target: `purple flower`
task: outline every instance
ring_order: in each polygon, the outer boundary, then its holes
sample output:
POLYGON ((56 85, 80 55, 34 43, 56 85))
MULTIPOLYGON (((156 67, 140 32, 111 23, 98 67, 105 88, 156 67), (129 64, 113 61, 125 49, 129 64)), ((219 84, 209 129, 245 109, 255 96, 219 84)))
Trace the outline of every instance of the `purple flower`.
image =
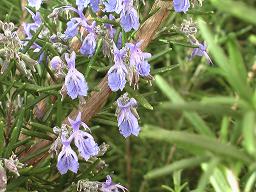
POLYGON ((81 120, 81 112, 79 112, 75 120, 73 120, 68 117, 68 120, 71 126, 76 132, 77 129, 78 131, 81 125, 82 127, 83 125, 84 129, 88 129, 90 130, 88 126, 83 122, 81 120))
POLYGON ((32 37, 31 30, 35 32, 36 32, 36 31, 40 26, 42 23, 41 17, 39 12, 37 12, 34 14, 30 9, 26 8, 27 10, 31 15, 34 22, 35 23, 24 23, 24 28, 25 34, 26 34, 28 39, 31 39, 32 37))
POLYGON ((73 171, 71 172, 77 173, 79 167, 78 158, 76 154, 72 149, 70 145, 71 140, 69 139, 67 140, 63 135, 62 140, 62 145, 63 143, 62 149, 58 156, 58 158, 57 167, 60 173, 63 174, 67 173, 68 170, 73 171))
POLYGON ((67 90, 67 94, 73 99, 77 98, 79 96, 85 96, 87 95, 88 87, 84 77, 83 74, 76 70, 75 65, 75 60, 76 56, 75 52, 72 52, 70 58, 69 58, 67 53, 66 52, 65 57, 68 67, 68 72, 65 78, 65 86, 67 90))
POLYGON ((99 8, 100 0, 90 0, 90 4, 93 11, 96 12, 100 10, 99 8))
POLYGON ((96 47, 96 39, 97 35, 95 31, 96 31, 96 23, 95 21, 90 25, 89 26, 86 22, 84 25, 85 30, 86 29, 89 34, 87 35, 83 41, 82 45, 80 49, 81 54, 85 55, 86 56, 92 56, 94 54, 96 47))
POLYGON ((37 10, 41 7, 42 1, 43 0, 28 0, 28 5, 32 7, 35 7, 36 11, 37 10))
POLYGON ((189 0, 173 0, 173 5, 175 12, 185 12, 183 13, 187 12, 190 6, 190 4, 189 0))
POLYGON ((65 35, 67 39, 72 38, 78 34, 78 27, 80 23, 75 19, 71 19, 67 24, 67 30, 66 28, 65 35))
POLYGON ((114 49, 114 65, 109 69, 108 74, 108 84, 111 90, 114 91, 118 91, 120 88, 121 92, 124 88, 126 83, 126 77, 127 71, 126 67, 124 63, 124 56, 126 53, 125 49, 118 50, 114 43, 113 45, 114 49))
MULTIPOLYGON (((33 52, 38 53, 41 51, 42 47, 39 45, 35 43, 30 47, 34 49, 33 52)), ((39 63, 41 64, 44 58, 45 54, 45 52, 43 52, 39 55, 38 62, 39 63)))
POLYGON ((119 184, 116 184, 112 182, 112 180, 111 176, 108 175, 106 180, 102 185, 101 189, 99 189, 103 192, 118 192, 118 189, 121 189, 123 191, 128 191, 125 187, 119 184))
POLYGON ((76 5, 78 6, 78 10, 81 11, 86 7, 87 7, 90 2, 90 0, 76 0, 76 5))
MULTIPOLYGON (((116 30, 113 26, 114 25, 109 24, 105 23, 107 24, 104 24, 106 28, 110 39, 113 40, 114 40, 115 35, 117 31, 116 30)), ((119 35, 116 45, 118 49, 119 47, 119 50, 122 46, 122 33, 119 33, 119 35)), ((109 20, 115 20, 115 18, 111 13, 109 16, 109 20)))
POLYGON ((124 6, 122 12, 121 10, 120 20, 120 24, 122 28, 123 28, 125 32, 128 32, 133 29, 136 30, 138 30, 140 23, 139 24, 139 19, 137 11, 134 9, 133 5, 133 1, 131 0, 123 0, 123 4, 124 6))
POLYGON ((205 44, 197 43, 193 45, 198 45, 198 48, 194 48, 191 56, 191 59, 195 57, 196 56, 200 56, 200 57, 204 56, 207 60, 209 64, 212 64, 212 62, 206 50, 207 49, 207 45, 204 43, 205 44))
POLYGON ((67 27, 65 33, 65 35, 67 39, 72 38, 77 35, 79 31, 79 27, 82 26, 82 27, 91 30, 89 31, 93 30, 91 28, 95 27, 96 24, 91 25, 91 26, 87 24, 87 20, 82 11, 83 10, 76 9, 70 6, 65 6, 64 5, 63 10, 70 10, 78 14, 80 16, 78 17, 74 17, 67 23, 67 27))
POLYGON ((126 46, 129 48, 130 52, 130 65, 135 67, 137 72, 139 75, 144 76, 149 76, 150 74, 150 66, 147 60, 145 60, 151 57, 151 55, 150 53, 142 52, 140 48, 142 41, 141 41, 135 44, 131 43, 127 43, 126 46))
POLYGON ((81 125, 86 129, 89 129, 87 125, 83 122, 81 120, 81 112, 79 112, 76 118, 76 120, 73 120, 69 118, 68 119, 73 129, 72 135, 70 137, 75 140, 74 141, 76 146, 77 147, 80 154, 85 160, 87 160, 92 156, 94 156, 98 154, 99 150, 99 148, 97 144, 94 140, 92 136, 88 133, 79 129, 81 125))
POLYGON ((92 56, 94 54, 96 46, 96 35, 93 33, 89 33, 85 38, 83 41, 82 45, 80 49, 80 53, 86 56, 92 56))
POLYGON ((135 99, 133 98, 129 98, 127 93, 124 94, 124 95, 120 97, 117 101, 117 105, 118 105, 116 113, 117 113, 117 117, 119 129, 120 133, 126 138, 131 135, 133 135, 138 136, 140 129, 138 122, 138 118, 139 118, 135 108, 137 105, 137 103, 135 99))
POLYGON ((53 70, 57 71, 58 76, 59 75, 65 73, 63 72, 64 64, 62 60, 59 56, 56 56, 52 58, 50 62, 50 65, 53 70))
POLYGON ((108 0, 102 4, 106 5, 105 6, 105 11, 108 12, 116 12, 118 14, 120 13, 123 7, 122 6, 122 0, 108 0))
POLYGON ((99 10, 99 8, 100 0, 76 0, 76 5, 78 6, 78 10, 81 11, 90 4, 91 7, 94 12, 100 11, 99 10))

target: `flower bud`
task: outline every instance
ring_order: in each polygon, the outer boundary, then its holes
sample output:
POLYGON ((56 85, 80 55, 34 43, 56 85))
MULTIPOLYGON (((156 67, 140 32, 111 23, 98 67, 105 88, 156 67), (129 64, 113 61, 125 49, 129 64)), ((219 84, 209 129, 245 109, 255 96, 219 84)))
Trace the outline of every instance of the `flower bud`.
POLYGON ((6 191, 7 179, 6 172, 3 166, 2 165, 1 161, 0 164, 0 192, 2 192, 6 191))
POLYGON ((27 64, 30 69, 34 72, 36 71, 34 66, 38 64, 38 62, 28 56, 28 55, 20 53, 19 55, 22 60, 27 64))
POLYGON ((17 176, 21 176, 20 175, 18 171, 17 166, 14 161, 13 159, 4 159, 4 164, 7 169, 11 172, 17 175, 17 176))

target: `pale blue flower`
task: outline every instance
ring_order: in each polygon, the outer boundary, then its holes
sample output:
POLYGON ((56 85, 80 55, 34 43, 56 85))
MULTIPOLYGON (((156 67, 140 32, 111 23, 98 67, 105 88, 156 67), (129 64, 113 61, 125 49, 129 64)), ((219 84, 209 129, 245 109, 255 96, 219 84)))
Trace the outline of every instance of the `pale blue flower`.
POLYGON ((76 0, 76 5, 78 6, 78 10, 82 11, 85 7, 87 7, 90 2, 90 0, 76 0))
POLYGON ((55 56, 51 59, 50 64, 51 68, 57 72, 57 75, 61 75, 64 74, 63 70, 64 68, 64 64, 62 60, 59 56, 55 56))
POLYGON ((28 5, 32 7, 35 7, 36 10, 40 9, 42 2, 42 0, 28 0, 28 5))
POLYGON ((77 98, 79 96, 85 96, 87 95, 88 87, 84 77, 83 74, 78 71, 75 67, 75 60, 76 56, 75 52, 72 52, 71 56, 69 58, 68 54, 65 54, 65 58, 68 66, 68 72, 65 78, 65 85, 67 92, 68 95, 73 99, 77 98))
POLYGON ((92 56, 94 54, 96 47, 96 35, 93 33, 89 33, 85 38, 83 41, 82 46, 80 48, 80 53, 86 56, 92 56))
POLYGON ((63 135, 62 138, 62 144, 63 144, 61 152, 59 153, 57 163, 57 167, 60 173, 63 174, 67 173, 68 170, 73 171, 71 172, 77 173, 79 167, 78 158, 76 154, 72 149, 70 145, 71 140, 70 139, 66 139, 63 135))
MULTIPOLYGON (((40 53, 40 52, 42 48, 41 46, 35 43, 30 47, 35 50, 32 51, 35 53, 40 53)), ((43 61, 45 54, 44 50, 39 56, 38 60, 38 64, 39 62, 41 64, 43 61)), ((46 56, 46 61, 47 63, 48 59, 46 56)))
POLYGON ((127 43, 126 46, 129 48, 130 52, 130 65, 135 67, 137 72, 141 76, 149 76, 150 74, 150 65, 147 60, 148 59, 152 56, 151 55, 150 53, 142 52, 140 48, 142 41, 139 42, 135 44, 131 43, 127 43))
POLYGON ((81 120, 81 112, 79 112, 76 118, 76 120, 73 120, 69 118, 68 119, 73 129, 72 133, 70 137, 75 140, 74 141, 76 146, 77 147, 80 154, 85 160, 88 160, 90 157, 95 156, 98 154, 99 150, 99 148, 93 137, 88 133, 79 129, 81 125, 86 129, 89 129, 87 125, 83 122, 81 120))
POLYGON ((100 9, 99 8, 100 0, 90 0, 90 4, 92 9, 94 12, 98 12, 100 9))
POLYGON ((76 0, 76 5, 78 6, 78 10, 81 11, 89 5, 90 5, 93 11, 95 12, 99 11, 99 8, 100 0, 76 0))
POLYGON ((121 12, 120 19, 120 24, 122 28, 123 28, 125 32, 128 32, 133 29, 136 30, 138 30, 139 26, 140 26, 138 14, 136 10, 134 9, 133 4, 133 0, 123 0, 123 4, 124 6, 121 12))
POLYGON ((123 7, 122 4, 122 0, 108 0, 103 3, 105 6, 105 11, 108 12, 116 12, 118 14, 120 13, 123 7))
POLYGON ((138 136, 140 129, 138 122, 138 115, 135 108, 136 108, 137 104, 136 100, 133 98, 129 98, 127 93, 126 93, 117 100, 117 117, 119 129, 120 133, 126 138, 132 135, 138 136))
MULTIPOLYGON (((106 23, 104 24, 106 28, 110 39, 113 40, 114 40, 115 35, 117 31, 112 24, 106 23)), ((122 45, 122 33, 119 33, 119 35, 118 39, 116 43, 117 48, 120 49, 121 49, 122 45)), ((109 16, 109 20, 115 20, 115 18, 111 13, 109 16)))
POLYGON ((113 183, 112 180, 111 176, 107 175, 107 179, 106 180, 102 185, 101 189, 99 189, 103 192, 118 192, 120 188, 123 192, 128 191, 125 187, 119 184, 113 183))
POLYGON ((72 38, 78 34, 78 28, 80 24, 81 23, 76 20, 78 19, 72 19, 67 23, 67 27, 65 33, 66 38, 72 38))
POLYGON ((114 91, 123 90, 125 86, 126 82, 126 75, 128 72, 124 63, 124 57, 126 53, 125 49, 123 49, 119 50, 113 43, 114 51, 114 65, 109 69, 108 74, 108 84, 111 90, 114 91))
POLYGON ((50 65, 52 69, 57 70, 62 67, 62 63, 63 63, 60 57, 58 56, 56 56, 52 58, 50 62, 50 65))
POLYGON ((190 6, 190 4, 189 0, 173 0, 173 5, 175 12, 185 12, 183 13, 187 12, 190 6))
POLYGON ((27 39, 31 39, 33 35, 32 36, 31 31, 36 32, 38 28, 39 28, 42 23, 42 21, 40 13, 38 12, 33 13, 30 9, 26 8, 26 9, 31 15, 34 22, 32 23, 25 23, 23 24, 25 33, 27 37, 27 39))
POLYGON ((204 43, 205 44, 197 43, 193 45, 197 45, 198 47, 199 48, 194 48, 191 56, 191 59, 195 57, 196 56, 205 57, 209 64, 212 64, 212 62, 207 52, 207 45, 204 43))

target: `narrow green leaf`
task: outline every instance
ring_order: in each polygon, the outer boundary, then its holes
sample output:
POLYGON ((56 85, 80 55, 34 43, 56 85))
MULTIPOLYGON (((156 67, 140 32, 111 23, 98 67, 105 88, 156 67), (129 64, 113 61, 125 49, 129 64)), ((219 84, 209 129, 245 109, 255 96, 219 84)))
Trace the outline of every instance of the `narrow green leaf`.
MULTIPOLYGON (((168 85, 168 84, 161 76, 157 75, 155 77, 157 86, 161 89, 161 90, 170 100, 176 104, 185 104, 185 102, 182 97, 178 94, 175 89, 168 85)), ((185 117, 186 117, 199 133, 204 134, 210 136, 214 136, 214 134, 201 117, 197 114, 193 112, 184 112, 185 117)))
POLYGON ((13 145, 13 149, 17 149, 16 148, 26 144, 31 141, 31 137, 28 137, 23 140, 19 141, 13 145))
POLYGON ((31 39, 27 44, 25 48, 23 49, 22 53, 24 53, 25 54, 29 49, 35 41, 41 32, 44 26, 45 25, 41 25, 37 30, 36 32, 31 39))
POLYGON ((222 0, 211 0, 212 4, 217 8, 222 11, 230 14, 236 17, 245 21, 253 24, 256 25, 256 19, 255 21, 256 16, 256 12, 254 8, 247 5, 242 1, 222 0))
POLYGON ((2 100, 11 89, 12 88, 14 83, 16 82, 14 80, 6 89, 4 92, 0 97, 0 102, 2 100))
POLYGON ((8 183, 7 187, 7 191, 17 191, 20 185, 21 185, 27 181, 28 179, 28 178, 24 176, 20 176, 20 177, 14 179, 9 183, 8 183))
POLYGON ((91 69, 91 68, 95 62, 97 57, 99 54, 103 43, 103 39, 101 38, 100 38, 97 44, 97 47, 95 52, 92 58, 91 58, 89 63, 87 67, 86 66, 85 76, 88 77, 89 73, 91 69))
POLYGON ((245 84, 247 84, 247 73, 243 59, 241 54, 241 50, 239 50, 239 46, 236 40, 235 39, 230 37, 228 43, 228 50, 230 62, 230 64, 235 70, 235 75, 239 77, 240 81, 241 81, 245 84))
POLYGON ((252 155, 256 156, 256 152, 255 131, 255 113, 254 111, 250 111, 246 113, 245 113, 243 121, 243 132, 244 140, 243 142, 244 146, 248 152, 249 153, 252 155))
POLYGON ((57 115, 56 113, 57 119, 57 126, 61 127, 61 123, 62 119, 63 115, 62 117, 63 109, 63 105, 61 99, 60 95, 59 97, 58 95, 57 104, 57 115))
POLYGON ((246 183, 244 190, 244 192, 252 192, 255 188, 256 174, 256 172, 253 172, 250 176, 246 183))
POLYGON ((250 103, 251 101, 252 91, 251 89, 246 82, 245 82, 240 78, 240 75, 238 76, 236 71, 239 71, 239 69, 234 68, 234 65, 230 65, 230 63, 227 57, 222 49, 217 44, 214 40, 214 38, 212 34, 204 22, 200 20, 198 20, 200 30, 204 38, 207 42, 209 49, 215 60, 219 66, 223 71, 223 74, 230 84, 240 96, 250 103))
MULTIPOLYGON (((230 187, 226 178, 225 171, 224 173, 224 168, 221 168, 215 167, 214 171, 211 177, 210 176, 210 180, 212 187, 213 187, 215 192, 232 192, 232 191, 230 187)), ((208 166, 203 164, 203 169, 206 169, 207 167, 208 166)))
POLYGON ((115 121, 104 119, 98 118, 94 118, 94 120, 92 120, 99 124, 107 125, 115 127, 117 127, 117 122, 115 121))
POLYGON ((27 104, 25 107, 26 110, 32 107, 42 100, 48 96, 47 94, 41 94, 41 95, 37 97, 27 104))
POLYGON ((51 90, 55 90, 58 91, 62 86, 62 84, 57 84, 55 85, 47 86, 37 89, 38 92, 43 92, 51 90))
POLYGON ((143 128, 140 136, 143 138, 147 138, 154 139, 167 142, 172 144, 174 143, 178 145, 182 145, 193 146, 203 151, 207 150, 212 152, 218 154, 220 158, 228 157, 243 161, 248 163, 252 162, 252 160, 250 156, 240 150, 236 147, 232 145, 221 143, 217 140, 213 138, 201 135, 194 134, 192 133, 188 133, 184 131, 170 131, 162 129, 156 126, 151 125, 147 125, 143 127, 143 128))
POLYGON ((211 179, 209 179, 214 172, 214 170, 218 164, 219 163, 219 159, 215 158, 213 159, 206 165, 205 164, 205 168, 204 172, 199 181, 198 184, 196 191, 199 192, 204 192, 206 187, 210 180, 211 179))
POLYGON ((23 129, 21 130, 22 134, 33 137, 35 137, 43 139, 50 140, 51 142, 52 138, 50 136, 41 132, 40 132, 33 130, 23 129))
POLYGON ((45 147, 40 149, 37 151, 28 155, 20 160, 21 162, 25 162, 29 160, 42 154, 43 153, 47 152, 49 150, 50 146, 51 145, 49 145, 45 147))
POLYGON ((227 142, 228 140, 228 131, 229 131, 228 129, 230 124, 230 120, 231 118, 227 116, 223 116, 221 124, 220 135, 221 140, 227 142))
POLYGON ((35 128, 41 131, 46 131, 52 133, 53 132, 52 128, 46 125, 35 122, 30 122, 29 124, 33 127, 31 128, 35 128))
POLYGON ((0 121, 0 155, 1 157, 3 152, 5 139, 4 136, 4 122, 2 121, 0 121))
POLYGON ((192 111, 200 113, 213 114, 221 114, 225 115, 229 114, 232 115, 237 116, 241 114, 241 112, 237 111, 231 109, 232 105, 227 105, 215 103, 216 104, 212 103, 194 102, 189 102, 181 104, 179 103, 166 102, 162 102, 159 104, 159 108, 161 109, 177 111, 192 111))
POLYGON ((20 112, 16 122, 15 126, 12 131, 11 134, 10 142, 8 144, 5 151, 5 157, 9 157, 10 156, 12 151, 14 148, 14 146, 18 140, 18 139, 20 135, 22 126, 24 121, 24 116, 25 110, 23 107, 20 112))
POLYGON ((153 55, 152 57, 148 59, 149 62, 153 61, 159 58, 168 53, 173 49, 171 48, 169 48, 165 50, 153 55))
POLYGON ((104 72, 110 69, 111 66, 100 67, 96 66, 91 66, 91 68, 98 72, 104 72))
POLYGON ((158 74, 164 73, 172 70, 178 67, 180 65, 176 64, 178 65, 169 66, 157 69, 153 70, 151 74, 153 75, 158 74))
POLYGON ((173 172, 177 170, 185 169, 190 167, 194 167, 199 165, 204 162, 209 160, 209 157, 207 156, 203 156, 199 157, 194 157, 181 160, 172 163, 172 164, 159 168, 153 170, 148 172, 144 177, 144 178, 148 180, 157 178, 165 176, 172 173, 173 172))

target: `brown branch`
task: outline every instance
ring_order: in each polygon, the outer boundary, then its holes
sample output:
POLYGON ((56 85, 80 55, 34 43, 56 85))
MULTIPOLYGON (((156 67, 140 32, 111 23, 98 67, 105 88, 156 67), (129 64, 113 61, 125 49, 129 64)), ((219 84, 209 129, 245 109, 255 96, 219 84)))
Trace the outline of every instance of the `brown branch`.
MULTIPOLYGON (((152 11, 158 9, 159 9, 155 14, 146 20, 146 21, 137 32, 136 39, 138 41, 143 41, 141 48, 143 50, 149 45, 160 26, 165 20, 169 14, 169 9, 172 5, 171 1, 156 0, 153 6, 152 11)), ((83 122, 89 122, 92 117, 99 112, 106 102, 111 92, 110 88, 108 87, 107 76, 105 76, 97 86, 100 91, 93 91, 85 104, 77 109, 75 109, 67 116, 73 119, 76 117, 79 111, 83 114, 81 118, 83 122)), ((42 140, 42 141, 30 148, 31 149, 25 153, 27 154, 32 153, 46 146, 52 144, 48 141, 42 140)), ((28 164, 35 164, 41 160, 43 156, 39 156, 31 160, 28 164)), ((68 122, 67 118, 62 122, 67 124, 68 122)), ((44 156, 45 158, 45 153, 44 156)))
MULTIPOLYGON (((159 0, 154 3, 152 10, 153 9, 154 10, 160 8, 154 15, 147 20, 139 30, 137 33, 136 40, 139 41, 143 41, 141 48, 143 50, 146 48, 153 38, 160 25, 164 22, 169 13, 168 8, 170 8, 171 4, 169 1, 163 1, 159 0)), ((88 122, 101 108, 103 104, 107 101, 109 95, 110 95, 111 91, 108 86, 107 80, 107 76, 105 76, 103 80, 99 83, 98 88, 101 90, 98 92, 93 92, 91 96, 86 103, 81 109, 74 109, 69 115, 70 118, 74 119, 80 110, 82 114, 82 119, 84 122, 88 122)), ((64 123, 68 123, 67 117, 64 121, 64 123)))

